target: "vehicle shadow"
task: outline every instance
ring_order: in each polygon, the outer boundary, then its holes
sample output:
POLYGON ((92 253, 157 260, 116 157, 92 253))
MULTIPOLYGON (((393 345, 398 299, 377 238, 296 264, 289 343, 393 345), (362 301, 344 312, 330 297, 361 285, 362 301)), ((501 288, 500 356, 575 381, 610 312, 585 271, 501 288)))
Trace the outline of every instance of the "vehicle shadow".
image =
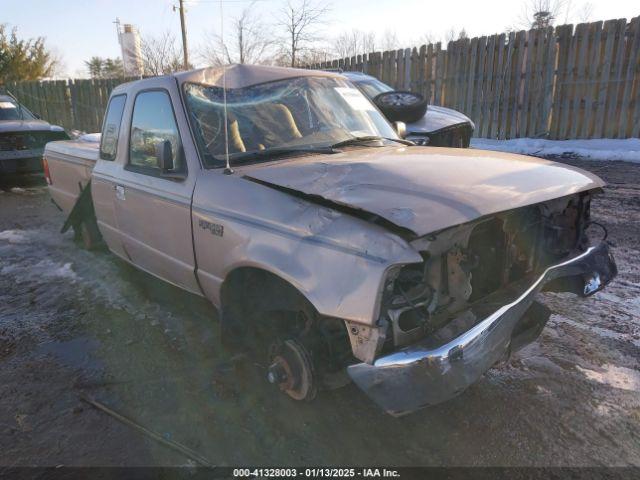
POLYGON ((0 174, 0 189, 9 191, 13 188, 28 188, 46 186, 46 181, 43 174, 0 174))

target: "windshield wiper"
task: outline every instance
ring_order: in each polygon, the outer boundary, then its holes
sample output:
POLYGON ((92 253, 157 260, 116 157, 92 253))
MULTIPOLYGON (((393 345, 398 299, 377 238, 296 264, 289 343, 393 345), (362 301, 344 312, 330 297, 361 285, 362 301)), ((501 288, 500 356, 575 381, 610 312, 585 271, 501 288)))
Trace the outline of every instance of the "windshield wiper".
POLYGON ((395 142, 410 146, 416 145, 413 142, 406 140, 396 138, 392 138, 376 136, 355 136, 344 140, 331 145, 332 148, 338 148, 346 146, 357 145, 369 143, 373 141, 377 141, 386 140, 395 142))
MULTIPOLYGON (((249 152, 244 152, 231 154, 229 158, 232 163, 249 161, 257 159, 270 158, 274 158, 285 155, 317 153, 320 154, 334 154, 340 152, 329 146, 322 147, 279 147, 253 151, 249 152)), ((224 156, 217 155, 212 157, 214 160, 221 161, 225 160, 224 156)))

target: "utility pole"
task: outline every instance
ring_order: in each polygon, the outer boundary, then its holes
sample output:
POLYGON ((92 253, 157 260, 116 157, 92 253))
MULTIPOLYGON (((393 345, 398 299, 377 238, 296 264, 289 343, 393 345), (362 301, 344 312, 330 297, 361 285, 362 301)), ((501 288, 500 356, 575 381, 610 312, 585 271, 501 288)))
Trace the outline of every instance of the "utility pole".
POLYGON ((183 54, 183 64, 185 70, 189 70, 188 53, 187 40, 185 20, 184 9, 184 0, 179 0, 179 8, 181 27, 182 34, 183 54))

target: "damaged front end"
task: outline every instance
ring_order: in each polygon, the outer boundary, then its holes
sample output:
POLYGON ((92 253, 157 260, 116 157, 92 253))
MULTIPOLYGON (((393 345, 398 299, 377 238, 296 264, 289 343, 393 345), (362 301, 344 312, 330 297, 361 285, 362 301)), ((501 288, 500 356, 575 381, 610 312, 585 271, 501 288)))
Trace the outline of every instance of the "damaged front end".
MULTIPOLYGON (((414 240, 411 244, 425 260, 421 263, 395 267, 389 270, 381 295, 379 325, 369 333, 370 342, 360 341, 363 363, 349 366, 348 371, 355 383, 389 413, 399 415, 446 400, 458 394, 475 381, 490 367, 539 335, 549 315, 549 311, 535 301, 536 294, 542 290, 567 291, 584 296, 591 295, 605 286, 618 273, 607 243, 592 242, 589 237, 589 210, 592 191, 573 195, 488 216, 414 240)), ((351 332, 352 346, 357 337, 351 332)))

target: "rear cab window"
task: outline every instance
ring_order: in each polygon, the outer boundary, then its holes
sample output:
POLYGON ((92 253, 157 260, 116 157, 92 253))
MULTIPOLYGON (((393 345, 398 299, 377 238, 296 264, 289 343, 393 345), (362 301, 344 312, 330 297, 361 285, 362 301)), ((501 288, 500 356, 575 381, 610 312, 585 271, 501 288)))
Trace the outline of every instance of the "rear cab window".
POLYGON ((106 114, 101 137, 100 154, 100 158, 106 160, 113 160, 116 158, 118 138, 126 100, 126 94, 114 96, 110 99, 106 114))

